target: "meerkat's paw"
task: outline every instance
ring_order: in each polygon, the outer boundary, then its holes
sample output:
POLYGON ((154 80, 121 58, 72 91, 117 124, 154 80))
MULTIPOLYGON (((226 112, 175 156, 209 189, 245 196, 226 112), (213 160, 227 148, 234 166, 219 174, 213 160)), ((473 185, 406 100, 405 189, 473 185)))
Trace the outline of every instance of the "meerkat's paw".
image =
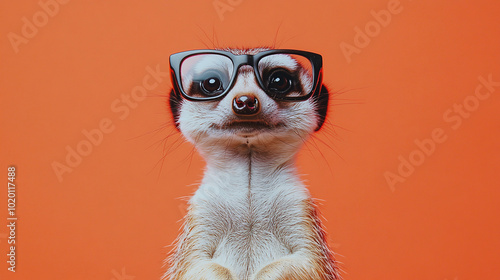
POLYGON ((314 268, 307 268, 304 264, 293 259, 287 258, 282 258, 271 263, 262 268, 251 280, 312 280, 327 279, 320 276, 314 268))
POLYGON ((195 267, 187 273, 187 275, 182 279, 191 280, 236 280, 236 278, 231 271, 227 268, 214 262, 206 262, 201 264, 197 267, 195 267))

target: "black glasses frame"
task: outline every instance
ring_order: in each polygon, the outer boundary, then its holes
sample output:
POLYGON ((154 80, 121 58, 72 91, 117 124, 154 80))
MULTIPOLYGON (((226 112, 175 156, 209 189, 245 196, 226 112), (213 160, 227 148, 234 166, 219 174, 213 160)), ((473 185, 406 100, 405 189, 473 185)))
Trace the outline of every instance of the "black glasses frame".
POLYGON ((171 78, 174 88, 174 92, 191 101, 207 101, 221 99, 230 91, 236 81, 237 73, 240 67, 244 65, 249 65, 253 67, 255 76, 261 88, 271 97, 275 99, 287 101, 301 101, 309 99, 313 95, 320 90, 322 81, 322 56, 315 53, 305 51, 285 49, 276 49, 263 51, 253 55, 248 54, 236 55, 228 51, 218 50, 200 49, 181 52, 170 55, 171 78), (272 54, 291 54, 304 56, 311 62, 313 73, 313 86, 311 90, 307 95, 290 97, 280 95, 267 90, 258 71, 258 64, 261 59, 272 54), (201 54, 216 54, 228 57, 233 62, 233 71, 231 80, 225 90, 219 95, 207 97, 197 97, 189 96, 183 89, 181 80, 180 69, 182 62, 190 56, 201 54))

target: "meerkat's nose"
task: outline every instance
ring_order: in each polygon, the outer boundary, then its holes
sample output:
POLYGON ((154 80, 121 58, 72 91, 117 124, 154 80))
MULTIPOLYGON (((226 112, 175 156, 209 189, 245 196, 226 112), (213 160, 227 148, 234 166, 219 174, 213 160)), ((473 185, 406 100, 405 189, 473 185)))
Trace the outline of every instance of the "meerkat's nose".
POLYGON ((232 107, 234 112, 238 115, 244 115, 248 116, 257 114, 259 112, 260 106, 258 98, 252 95, 242 95, 234 98, 233 101, 232 107))

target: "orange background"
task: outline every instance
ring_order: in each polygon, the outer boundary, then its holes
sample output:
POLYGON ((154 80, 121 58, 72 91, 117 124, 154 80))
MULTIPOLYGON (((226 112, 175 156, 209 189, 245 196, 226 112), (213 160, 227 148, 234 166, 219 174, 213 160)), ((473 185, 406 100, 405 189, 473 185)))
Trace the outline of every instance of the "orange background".
POLYGON ((178 232, 185 205, 181 198, 192 193, 202 175, 203 161, 173 128, 165 99, 171 82, 168 77, 122 120, 111 108, 112 103, 142 83, 148 66, 168 71, 168 55, 178 51, 217 46, 252 47, 276 43, 276 47, 310 50, 324 55, 324 81, 332 90, 344 93, 333 96, 328 123, 300 153, 300 170, 314 197, 320 198, 330 241, 343 265, 345 280, 368 279, 500 279, 499 170, 500 86, 455 130, 442 118, 445 112, 474 94, 480 75, 500 82, 500 6, 498 1, 463 1, 401 0, 402 11, 348 62, 340 47, 342 42, 354 45, 355 27, 363 28, 374 19, 370 11, 386 9, 391 0, 337 1, 233 1, 234 7, 220 18, 211 1, 69 1, 15 53, 7 35, 11 32, 21 35, 24 16, 30 20, 41 8, 36 1, 0 1, 0 85, 1 101, 0 177, 5 187, 0 188, 0 279, 120 279, 122 273, 137 280, 159 278, 163 271, 162 262, 178 232), (88 156, 59 182, 51 166, 54 161, 65 163, 67 145, 74 148, 85 138, 81 131, 96 129, 106 117, 116 126, 88 156), (448 138, 405 180, 390 188, 383 175, 387 171, 397 173, 400 155, 406 158, 417 148, 414 141, 430 138, 434 128, 442 128, 448 138), (7 272, 7 256, 7 167, 11 163, 17 167, 17 273, 7 272))

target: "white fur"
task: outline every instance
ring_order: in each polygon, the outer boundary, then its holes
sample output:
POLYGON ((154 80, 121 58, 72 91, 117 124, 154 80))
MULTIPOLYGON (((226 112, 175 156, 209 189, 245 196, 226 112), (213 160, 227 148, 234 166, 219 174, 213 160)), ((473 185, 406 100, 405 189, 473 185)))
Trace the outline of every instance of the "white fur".
MULTIPOLYGON (((260 87, 256 81, 253 72, 239 72, 235 86, 221 101, 200 102, 182 101, 178 124, 183 135, 194 145, 206 161, 207 165, 201 185, 189 202, 189 215, 195 223, 186 225, 183 233, 179 238, 178 248, 169 275, 174 279, 180 265, 176 261, 182 254, 191 253, 189 268, 182 279, 220 279, 211 277, 211 267, 226 267, 237 280, 255 279, 258 272, 271 263, 278 260, 307 268, 308 264, 312 266, 312 250, 319 250, 318 245, 310 240, 317 240, 305 221, 304 202, 310 199, 309 193, 298 177, 295 166, 296 155, 300 148, 317 126, 318 118, 315 112, 314 101, 278 102, 269 97, 260 87), (240 118, 232 112, 232 99, 241 94, 252 94, 258 98, 261 108, 260 114, 255 117, 266 121, 273 128, 263 131, 250 131, 225 128, 225 124, 240 118)), ((258 279, 277 279, 278 275, 268 275, 258 279)))

